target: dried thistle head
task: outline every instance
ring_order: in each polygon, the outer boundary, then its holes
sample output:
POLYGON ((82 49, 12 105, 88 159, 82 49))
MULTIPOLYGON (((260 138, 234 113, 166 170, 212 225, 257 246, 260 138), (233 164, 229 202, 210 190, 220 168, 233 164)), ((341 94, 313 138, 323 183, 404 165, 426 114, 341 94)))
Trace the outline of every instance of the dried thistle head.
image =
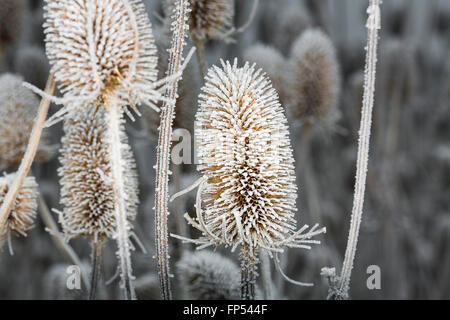
MULTIPOLYGON (((189 18, 189 30, 192 37, 199 40, 216 39, 220 39, 224 38, 233 25, 234 11, 234 0, 189 0, 191 10, 189 18)), ((176 1, 173 0, 168 0, 168 8, 172 7, 176 1)))
MULTIPOLYGON (((9 238, 12 233, 26 237, 27 235, 27 231, 33 228, 37 212, 37 208, 38 186, 34 177, 26 177, 20 189, 16 199, 4 226, 2 230, 0 230, 0 242, 7 238, 9 238)), ((6 174, 2 177, 0 177, 0 204, 2 203, 9 189, 14 182, 17 174, 13 173, 11 174, 6 174)))
POLYGON ((156 89, 157 69, 157 59, 151 25, 140 0, 82 0, 78 1, 68 0, 46 0, 45 15, 46 50, 50 63, 61 92, 65 96, 58 102, 65 105, 54 117, 55 120, 60 119, 64 114, 81 105, 88 106, 93 105, 98 106, 106 104, 112 96, 118 98, 120 106, 133 106, 144 103, 152 107, 160 94, 156 89))
POLYGON ((244 60, 254 63, 265 71, 270 79, 274 88, 277 92, 279 96, 281 104, 284 104, 286 100, 285 93, 285 84, 284 82, 285 74, 287 71, 286 60, 280 52, 274 47, 262 44, 257 44, 250 47, 245 51, 244 56, 244 60))
POLYGON ((230 259, 225 257, 220 254, 209 251, 200 251, 192 253, 187 253, 183 255, 182 259, 177 262, 177 274, 182 282, 187 295, 190 299, 213 300, 235 300, 239 299, 240 285, 240 268, 230 259))
POLYGON ((25 5, 24 0, 0 0, 0 48, 4 47, 10 44, 15 43, 19 40, 21 35, 23 22, 23 18, 25 10, 25 5))
POLYGON ((306 235, 302 233, 307 226, 295 233, 296 221, 295 217, 297 190, 295 183, 294 162, 289 136, 287 121, 275 90, 261 69, 257 71, 247 63, 242 67, 238 67, 236 59, 233 64, 222 62, 222 68, 215 66, 210 69, 199 97, 199 109, 196 116, 196 134, 198 150, 198 169, 203 176, 197 195, 197 221, 185 216, 191 224, 203 233, 203 238, 191 241, 204 247, 221 244, 231 246, 233 251, 239 244, 253 252, 261 248, 276 251, 285 246, 302 247, 303 240, 325 230, 316 231, 317 225, 306 235))
POLYGON ((312 25, 310 14, 306 8, 302 5, 296 4, 290 4, 282 7, 278 13, 277 18, 274 22, 274 26, 273 43, 275 47, 287 56, 294 41, 302 32, 312 25))
MULTIPOLYGON (((65 134, 62 140, 62 144, 60 161, 62 165, 58 170, 61 187, 61 202, 64 211, 59 212, 59 220, 62 225, 65 236, 69 239, 82 236, 88 236, 93 238, 106 237, 112 238, 116 232, 116 221, 114 213, 114 206, 113 181, 111 177, 111 166, 109 160, 109 149, 107 143, 107 127, 104 117, 105 110, 101 109, 96 112, 92 106, 90 109, 81 110, 72 117, 67 119, 63 126, 65 134)), ((136 165, 125 135, 122 131, 122 148, 124 163, 123 162, 124 172, 126 213, 130 229, 136 214, 138 201, 138 185, 135 171, 136 165)))
POLYGON ((338 101, 340 90, 340 82, 339 69, 335 49, 331 41, 324 33, 319 30, 307 30, 296 40, 292 48, 289 64, 289 73, 286 82, 286 88, 289 104, 290 112, 294 120, 302 119, 305 120, 324 120, 327 116, 332 115, 338 101))
MULTIPOLYGON (((39 101, 36 96, 22 85, 22 77, 11 74, 5 74, 0 76, 0 117, 3 121, 0 121, 0 167, 10 167, 19 165, 25 152, 39 104, 39 101)), ((46 161, 52 158, 54 154, 54 149, 49 143, 49 138, 48 134, 45 130, 41 139, 36 158, 37 161, 46 161)))

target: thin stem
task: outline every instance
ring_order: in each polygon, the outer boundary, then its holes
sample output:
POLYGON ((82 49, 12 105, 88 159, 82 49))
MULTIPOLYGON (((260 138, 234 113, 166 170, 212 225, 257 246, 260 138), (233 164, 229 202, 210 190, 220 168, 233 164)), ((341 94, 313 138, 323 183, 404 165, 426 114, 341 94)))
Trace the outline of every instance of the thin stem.
POLYGON ((91 243, 92 253, 91 260, 92 264, 91 279, 91 283, 89 296, 89 300, 95 300, 97 288, 101 273, 101 269, 103 253, 104 246, 106 241, 105 237, 100 237, 97 239, 92 238, 91 243))
MULTIPOLYGON (((38 148, 39 142, 43 129, 43 125, 47 115, 50 102, 47 98, 42 98, 32 131, 29 140, 26 151, 20 165, 15 179, 11 187, 8 191, 0 208, 0 231, 4 227, 22 184, 29 172, 38 148)), ((53 74, 50 74, 48 78, 45 90, 49 95, 53 94, 55 84, 53 74)))
POLYGON ((123 120, 123 114, 116 103, 114 97, 110 97, 109 101, 105 106, 109 148, 109 160, 111 165, 114 199, 114 209, 117 228, 116 237, 118 248, 118 254, 121 277, 122 282, 121 285, 124 290, 124 296, 126 300, 136 300, 133 281, 131 258, 131 251, 129 237, 129 228, 127 218, 125 200, 124 170, 123 163, 121 132, 121 123, 123 120))
POLYGON ((271 269, 270 260, 269 256, 265 250, 261 250, 261 267, 262 279, 263 285, 264 299, 269 300, 274 299, 274 288, 272 280, 272 274, 271 269))
POLYGON ((241 300, 255 300, 255 286, 257 275, 257 266, 259 262, 257 254, 253 248, 251 248, 246 244, 244 244, 241 249, 240 255, 241 263, 241 300))
POLYGON ((204 83, 204 78, 206 77, 208 68, 208 64, 206 59, 205 44, 205 40, 201 39, 196 38, 198 37, 193 37, 193 41, 195 45, 196 49, 196 52, 199 66, 201 75, 202 75, 202 80, 204 83))
POLYGON ((368 8, 369 17, 367 22, 368 34, 368 41, 367 48, 364 93, 359 139, 357 162, 357 168, 351 222, 348 240, 342 269, 338 289, 343 298, 348 298, 348 293, 352 268, 355 256, 362 214, 369 154, 369 148, 371 128, 372 114, 374 101, 376 68, 378 39, 378 31, 380 28, 380 0, 370 0, 369 10, 368 8))
MULTIPOLYGON (((43 197, 39 192, 38 200, 39 206, 39 210, 42 220, 49 231, 51 235, 53 240, 57 246, 71 264, 79 266, 81 270, 82 270, 82 263, 78 256, 69 244, 65 241, 63 236, 60 232, 47 205, 43 197)), ((85 273, 82 271, 81 276, 83 283, 87 289, 90 286, 85 273)))
MULTIPOLYGON (((170 280, 168 233, 168 188, 171 144, 172 140, 173 120, 175 116, 175 106, 179 81, 181 77, 176 77, 167 88, 163 107, 161 111, 161 117, 157 153, 155 197, 155 225, 156 255, 159 273, 161 292, 163 300, 171 300, 172 296, 170 280)), ((176 7, 175 22, 173 26, 173 37, 169 60, 169 76, 177 74, 180 70, 183 58, 182 55, 185 42, 184 39, 187 26, 188 0, 179 0, 176 7)))

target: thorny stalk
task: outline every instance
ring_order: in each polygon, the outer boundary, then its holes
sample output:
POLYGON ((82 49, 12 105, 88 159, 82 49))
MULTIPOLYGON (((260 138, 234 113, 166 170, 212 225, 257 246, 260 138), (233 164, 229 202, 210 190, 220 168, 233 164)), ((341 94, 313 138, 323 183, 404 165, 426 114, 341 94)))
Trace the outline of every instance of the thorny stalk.
MULTIPOLYGON (((43 127, 48 111, 50 103, 50 100, 46 98, 42 98, 37 115, 36 117, 25 153, 18 170, 14 182, 8 191, 0 208, 0 230, 3 228, 7 220, 23 182, 29 172, 38 148, 40 138, 42 133, 43 127)), ((52 95, 55 88, 55 84, 52 72, 48 78, 45 91, 48 95, 52 95)))
POLYGON ((249 244, 243 244, 240 252, 241 266, 241 300, 255 300, 255 285, 258 274, 257 272, 257 268, 259 261, 258 256, 254 248, 250 248, 249 244))
POLYGON ((93 238, 91 241, 92 255, 91 260, 92 264, 91 277, 91 283, 89 295, 89 300, 95 300, 98 284, 100 279, 102 262, 103 250, 105 245, 106 239, 105 237, 101 237, 97 239, 93 238))
POLYGON ((367 45, 364 92, 361 121, 360 126, 358 150, 356 179, 350 228, 348 240, 342 269, 337 290, 341 298, 347 299, 350 281, 351 273, 355 256, 362 214, 369 154, 369 146, 371 129, 372 113, 374 101, 376 68, 378 39, 378 32, 381 27, 380 6, 380 0, 370 0, 370 4, 367 11, 369 15, 366 27, 368 28, 368 41, 367 45))
POLYGON ((108 135, 109 153, 111 168, 113 185, 114 201, 114 211, 117 228, 116 235, 116 239, 118 247, 118 252, 119 266, 121 277, 121 286, 124 290, 124 298, 127 300, 134 300, 136 299, 133 281, 131 258, 131 245, 129 239, 129 228, 125 203, 126 199, 125 191, 124 172, 121 135, 121 123, 123 120, 123 114, 116 102, 113 95, 105 104, 106 114, 106 119, 108 135))
MULTIPOLYGON (((177 95, 179 76, 167 88, 165 95, 165 100, 161 112, 161 118, 159 130, 159 134, 157 154, 155 200, 155 227, 156 253, 162 298, 166 300, 172 299, 169 268, 168 233, 168 189, 170 156, 170 152, 172 137, 172 131, 173 119, 175 115, 175 104, 177 95)), ((189 10, 188 8, 189 4, 187 0, 178 0, 174 17, 175 20, 172 25, 173 36, 172 45, 170 50, 168 74, 169 77, 179 72, 183 59, 182 55, 185 42, 185 37, 188 26, 187 22, 189 10)))

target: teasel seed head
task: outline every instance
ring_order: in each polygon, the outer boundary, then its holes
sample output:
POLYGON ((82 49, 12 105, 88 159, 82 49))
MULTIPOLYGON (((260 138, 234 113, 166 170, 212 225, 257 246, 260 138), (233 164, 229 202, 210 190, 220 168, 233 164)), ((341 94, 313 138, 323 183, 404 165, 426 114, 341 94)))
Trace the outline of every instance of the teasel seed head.
MULTIPOLYGON (((0 117, 3 121, 0 121, 0 167, 8 168, 19 165, 25 152, 39 104, 37 97, 30 91, 22 86, 22 77, 12 74, 4 74, 0 76, 0 117)), ((36 157, 36 161, 41 162, 49 160, 52 158, 55 152, 54 147, 50 145, 48 133, 44 130, 40 143, 36 157)))
POLYGON ((235 300, 239 299, 240 281, 239 282, 240 270, 236 264, 230 259, 220 254, 209 251, 199 251, 197 252, 184 254, 181 260, 177 262, 177 273, 184 286, 187 295, 190 299, 219 300, 235 300))
MULTIPOLYGON (((28 176, 25 179, 20 189, 5 225, 1 231, 0 229, 0 242, 3 242, 7 238, 9 238, 12 233, 26 237, 29 230, 33 228, 37 212, 37 208, 38 186, 34 177, 28 176)), ((6 174, 2 177, 0 177, 0 204, 2 203, 9 189, 14 182, 17 174, 13 173, 11 174, 6 174)))
MULTIPOLYGON (((203 233, 203 238, 193 241, 203 246, 224 244, 234 249, 240 244, 248 249, 252 257, 258 249, 276 250, 284 246, 289 246, 298 241, 302 242, 305 236, 300 234, 306 229, 294 234, 297 190, 295 183, 294 162, 289 136, 287 121, 275 90, 261 69, 257 71, 247 63, 242 67, 237 67, 237 58, 233 64, 222 62, 222 68, 215 66, 209 70, 205 84, 199 97, 199 109, 196 116, 196 134, 198 149, 198 170, 202 173, 204 181, 200 184, 196 208, 198 223, 188 217, 188 221, 203 233)), ((315 232, 316 225, 311 232, 315 232)))
MULTIPOLYGON (((220 39, 224 38, 233 25, 234 13, 234 0, 189 0, 191 10, 189 20, 189 30, 192 37, 199 40, 216 39, 220 39)), ((168 0, 168 8, 172 7, 176 1, 173 0, 168 0)))
MULTIPOLYGON (((59 212, 59 220, 62 225, 64 233, 67 239, 84 236, 95 238, 104 237, 112 238, 116 233, 116 221, 114 213, 114 203, 113 184, 109 159, 107 140, 107 125, 104 118, 105 109, 96 110, 92 107, 88 109, 84 108, 65 121, 64 126, 65 135, 62 139, 62 144, 60 161, 62 165, 58 170, 61 187, 61 202, 64 211, 59 212)), ((138 187, 135 162, 124 132, 122 132, 122 145, 125 188, 126 211, 130 230, 136 214, 138 201, 138 187)))
POLYGON ((286 60, 280 52, 274 47, 262 44, 257 44, 250 47, 245 51, 244 56, 245 60, 256 64, 260 68, 262 68, 267 74, 271 81, 274 88, 277 92, 279 96, 281 104, 284 104, 286 99, 284 91, 285 91, 285 87, 284 78, 287 71, 286 60))
MULTIPOLYGON (((57 121, 61 120, 64 114, 80 106, 103 105, 112 95, 116 97, 121 108, 129 105, 133 107, 142 103, 152 106, 160 96, 155 85, 157 77, 157 59, 151 25, 143 5, 140 0, 84 0, 77 1, 69 0, 46 0, 45 13, 46 21, 44 25, 47 56, 61 92, 64 96, 58 103, 65 105, 53 119, 57 121)), ((48 125, 53 122, 49 120, 48 125)))
POLYGON ((289 66, 289 71, 286 88, 288 97, 290 114, 294 120, 326 120, 328 116, 333 115, 339 98, 340 90, 340 82, 339 67, 334 46, 329 38, 322 31, 310 29, 304 32, 294 43, 291 52, 289 66))

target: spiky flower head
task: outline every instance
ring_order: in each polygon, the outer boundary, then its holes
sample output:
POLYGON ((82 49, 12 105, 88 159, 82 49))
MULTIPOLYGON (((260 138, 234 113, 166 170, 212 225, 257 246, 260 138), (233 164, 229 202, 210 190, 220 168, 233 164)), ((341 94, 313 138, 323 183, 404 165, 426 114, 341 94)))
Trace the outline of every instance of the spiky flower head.
MULTIPOLYGON (((10 167, 19 165, 27 147, 29 136, 31 132, 39 104, 37 97, 30 91, 22 86, 22 77, 11 74, 5 74, 0 77, 0 120, 0 159, 0 167, 10 167)), ((48 133, 44 131, 39 146, 36 159, 38 161, 45 161, 50 159, 54 153, 54 149, 49 143, 48 133)))
POLYGON ((151 25, 143 5, 140 0, 83 0, 76 1, 70 0, 46 0, 45 15, 46 50, 55 78, 64 97, 57 102, 66 105, 53 118, 60 119, 64 114, 80 105, 88 106, 93 105, 99 106, 108 102, 111 96, 118 98, 120 106, 129 105, 133 107, 143 102, 152 107, 160 95, 156 88, 157 68, 157 60, 151 25))
POLYGON ((177 273, 184 286, 186 292, 190 299, 213 300, 230 300, 239 299, 240 284, 239 280, 240 274, 240 270, 236 264, 230 259, 225 257, 220 254, 209 251, 199 251, 197 252, 184 254, 181 260, 177 262, 177 273))
POLYGON ((292 48, 289 65, 289 71, 286 88, 289 101, 290 113, 294 119, 323 120, 332 113, 338 101, 340 89, 340 80, 338 64, 335 49, 331 41, 322 31, 312 29, 304 32, 295 42, 292 48))
POLYGON ((233 64, 222 62, 222 68, 215 66, 210 69, 199 97, 199 109, 196 116, 196 134, 198 150, 199 171, 204 175, 198 191, 197 208, 197 222, 187 216, 188 221, 195 227, 203 232, 204 237, 193 241, 203 246, 224 244, 234 249, 240 244, 252 251, 262 248, 275 251, 284 246, 299 246, 305 238, 310 238, 315 231, 316 225, 308 235, 301 234, 307 227, 295 233, 296 221, 295 217, 297 190, 295 183, 294 162, 289 136, 287 121, 277 95, 270 82, 261 70, 257 70, 247 63, 242 67, 238 67, 236 59, 233 64))
MULTIPOLYGON (((233 26, 234 10, 234 0, 189 0, 191 10, 189 18, 189 30, 192 37, 199 40, 216 39, 223 39, 233 26)), ((175 3, 175 0, 168 0, 168 8, 173 7, 175 3)))
MULTIPOLYGON (((107 143, 107 127, 104 117, 105 110, 101 109, 96 112, 92 106, 90 109, 80 110, 73 118, 68 118, 64 124, 65 135, 62 139, 62 145, 60 161, 62 165, 58 170, 61 187, 61 203, 63 207, 63 211, 59 213, 59 220, 62 225, 65 236, 69 239, 82 236, 88 236, 96 239, 101 236, 112 238, 116 232, 116 221, 114 213, 114 205, 113 182, 111 178, 111 168, 109 160, 109 149, 107 143)), ((136 215, 138 200, 138 185, 135 170, 136 166, 125 135, 122 131, 122 145, 126 203, 126 210, 129 227, 132 228, 132 222, 136 215)))
MULTIPOLYGON (((6 222, 5 226, 0 231, 0 242, 7 238, 9 238, 12 233, 26 237, 27 231, 33 228, 36 215, 37 208, 38 186, 34 177, 29 177, 25 178, 6 222)), ((14 173, 10 174, 6 174, 0 178, 0 204, 2 203, 9 189, 14 182, 17 174, 14 173)))
POLYGON ((279 95, 280 101, 283 104, 285 101, 285 86, 284 81, 285 73, 287 72, 286 67, 286 60, 280 52, 274 47, 262 44, 257 44, 250 47, 245 51, 244 56, 245 60, 255 63, 259 67, 263 69, 267 74, 271 81, 274 88, 279 95))

